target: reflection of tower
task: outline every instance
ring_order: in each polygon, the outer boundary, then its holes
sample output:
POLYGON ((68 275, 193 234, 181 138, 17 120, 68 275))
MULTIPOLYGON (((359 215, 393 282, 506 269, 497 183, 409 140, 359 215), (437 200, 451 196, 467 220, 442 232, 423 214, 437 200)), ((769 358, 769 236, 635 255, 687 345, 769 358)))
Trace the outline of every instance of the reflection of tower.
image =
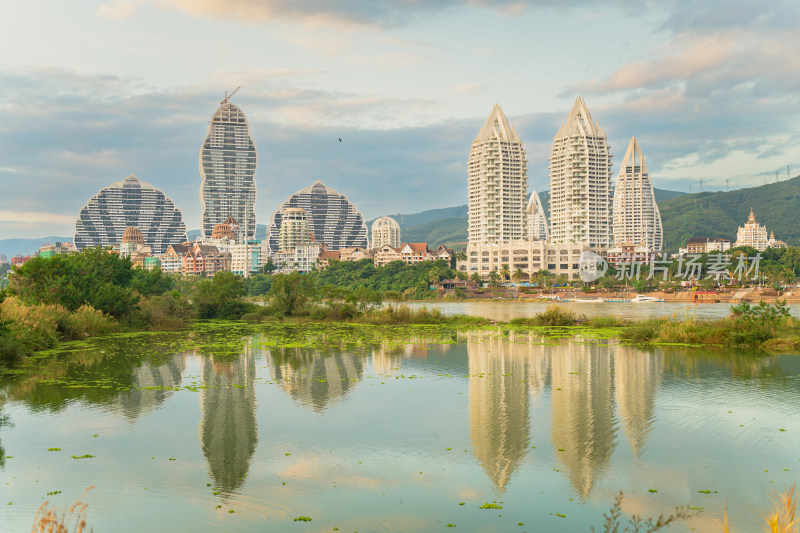
POLYGON ((337 352, 332 350, 323 354, 311 350, 299 348, 270 349, 269 361, 272 379, 281 380, 283 388, 297 401, 301 404, 309 406, 316 412, 321 412, 333 402, 340 399, 349 392, 363 376, 363 364, 361 356, 348 352, 337 352))
POLYGON ((400 351, 395 347, 391 347, 389 341, 384 340, 379 347, 373 347, 372 354, 372 364, 373 372, 380 376, 391 376, 401 365, 401 360, 402 356, 400 351))
POLYGON ((663 364, 659 353, 647 354, 629 348, 618 347, 614 356, 615 384, 615 394, 620 416, 633 453, 637 458, 642 451, 648 434, 651 430, 655 419, 654 409, 656 397, 660 384, 663 364))
POLYGON ((467 341, 469 364, 469 402, 471 435, 475 456, 498 490, 502 492, 527 452, 529 441, 529 386, 527 382, 528 360, 534 347, 528 344, 518 344, 508 339, 498 338, 494 332, 477 332, 468 336, 467 341))
POLYGON ((254 382, 255 378, 255 360, 248 347, 242 354, 236 357, 224 356, 209 356, 203 360, 203 380, 206 388, 202 392, 202 419, 200 427, 201 446, 209 467, 210 472, 218 488, 224 492, 231 492, 237 489, 243 482, 257 443, 257 433, 255 413, 256 405, 254 382))
POLYGON ((575 491, 584 499, 588 497, 595 482, 609 461, 615 445, 616 427, 612 394, 611 359, 608 347, 570 343, 562 345, 549 347, 552 355, 551 388, 553 421, 552 436, 556 456, 569 470, 569 477, 575 491))
POLYGON ((185 362, 183 354, 176 354, 161 365, 145 364, 134 369, 134 375, 131 389, 120 394, 118 402, 124 416, 132 422, 144 413, 148 412, 164 402, 172 393, 172 389, 181 383, 185 362))

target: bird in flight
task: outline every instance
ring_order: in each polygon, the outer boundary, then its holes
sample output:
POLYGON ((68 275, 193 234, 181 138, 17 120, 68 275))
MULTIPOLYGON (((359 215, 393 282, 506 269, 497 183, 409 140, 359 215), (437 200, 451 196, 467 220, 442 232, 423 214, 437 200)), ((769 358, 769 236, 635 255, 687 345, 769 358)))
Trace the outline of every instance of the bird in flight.
POLYGON ((340 138, 338 138, 339 142, 342 142, 342 139, 340 138))

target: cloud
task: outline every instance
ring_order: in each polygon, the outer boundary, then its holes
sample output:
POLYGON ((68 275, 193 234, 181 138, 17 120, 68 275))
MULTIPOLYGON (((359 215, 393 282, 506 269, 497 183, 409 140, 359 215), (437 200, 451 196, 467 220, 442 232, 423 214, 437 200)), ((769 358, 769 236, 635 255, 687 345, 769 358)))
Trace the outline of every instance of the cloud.
POLYGON ((465 83, 454 86, 452 89, 455 93, 468 94, 478 92, 483 90, 487 87, 482 83, 465 83))
MULTIPOLYGON (((172 7, 193 15, 230 18, 249 23, 260 23, 283 19, 298 21, 315 26, 329 25, 371 27, 388 27, 405 25, 431 15, 467 7, 489 9, 510 16, 518 16, 530 8, 574 9, 594 5, 590 0, 574 2, 568 7, 544 0, 370 0, 150 0, 162 6, 172 7)), ((635 2, 631 0, 619 0, 608 3, 612 5, 628 6, 630 10, 639 9, 654 2, 635 2)))
MULTIPOLYGON (((136 79, 88 75, 60 69, 31 69, 0 73, 0 107, 6 108, 0 127, 0 145, 5 147, 0 179, 5 191, 0 201, 0 210, 56 213, 51 220, 64 235, 69 233, 79 210, 96 191, 132 173, 165 192, 179 206, 190 229, 200 225, 198 154, 211 116, 221 99, 215 79, 196 85, 155 90, 136 79)), ((260 223, 266 223, 276 206, 292 193, 319 178, 350 197, 368 217, 391 212, 416 210, 424 197, 427 207, 462 203, 466 195, 458 188, 463 180, 462 167, 473 132, 468 124, 410 127, 410 123, 424 123, 413 118, 414 110, 424 115, 430 102, 334 92, 305 87, 316 76, 307 72, 239 72, 240 79, 248 79, 248 85, 233 98, 246 112, 259 154, 257 216, 260 223)), ((3 225, 0 237, 39 236, 44 232, 3 225)))
POLYGON ((12 210, 0 210, 0 223, 6 223, 19 225, 32 224, 74 224, 76 218, 66 215, 60 215, 47 212, 16 211, 12 210))
POLYGON ((127 2, 120 0, 114 0, 107 4, 101 4, 97 9, 96 14, 98 17, 116 21, 130 18, 137 12, 137 5, 131 2, 127 2))

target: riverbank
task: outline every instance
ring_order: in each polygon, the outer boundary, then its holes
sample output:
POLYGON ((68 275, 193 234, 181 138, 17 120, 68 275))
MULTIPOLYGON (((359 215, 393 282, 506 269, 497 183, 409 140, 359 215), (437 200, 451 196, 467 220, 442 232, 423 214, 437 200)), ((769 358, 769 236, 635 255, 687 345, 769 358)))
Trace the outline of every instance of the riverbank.
MULTIPOLYGON (((292 316, 276 316, 265 309, 244 315, 244 320, 225 322, 198 320, 182 321, 176 331, 185 329, 193 331, 213 329, 220 323, 226 328, 238 324, 244 327, 266 326, 272 331, 283 328, 295 335, 303 329, 305 335, 325 337, 327 342, 335 338, 340 346, 359 345, 383 338, 401 342, 418 334, 444 336, 463 331, 490 330, 504 335, 510 332, 532 334, 547 338, 581 337, 599 339, 617 339, 620 343, 638 346, 658 345, 711 346, 745 348, 772 353, 800 352, 800 320, 790 316, 784 304, 761 304, 754 306, 745 303, 731 309, 730 317, 714 319, 700 319, 682 316, 640 320, 633 320, 608 315, 588 317, 555 304, 532 316, 501 321, 471 315, 446 315, 441 310, 424 307, 413 309, 406 305, 394 305, 366 310, 346 319, 330 317, 314 312, 292 316)), ((53 339, 36 351, 39 356, 66 344, 53 339)), ((84 338, 120 335, 117 330, 106 330, 84 338)))
POLYGON ((560 288, 537 291, 520 290, 514 287, 508 288, 496 288, 478 289, 478 291, 466 292, 459 296, 454 292, 439 293, 437 298, 422 300, 405 300, 403 301, 421 303, 447 301, 472 302, 482 302, 498 300, 513 302, 573 302, 577 301, 589 303, 620 303, 631 302, 638 296, 644 296, 668 303, 690 303, 705 304, 720 303, 733 305, 744 302, 751 303, 765 302, 774 304, 780 300, 790 304, 800 304, 800 290, 788 291, 777 291, 771 288, 724 289, 717 291, 705 291, 683 290, 675 292, 654 291, 638 293, 633 290, 605 291, 599 290, 586 292, 576 288, 560 288))

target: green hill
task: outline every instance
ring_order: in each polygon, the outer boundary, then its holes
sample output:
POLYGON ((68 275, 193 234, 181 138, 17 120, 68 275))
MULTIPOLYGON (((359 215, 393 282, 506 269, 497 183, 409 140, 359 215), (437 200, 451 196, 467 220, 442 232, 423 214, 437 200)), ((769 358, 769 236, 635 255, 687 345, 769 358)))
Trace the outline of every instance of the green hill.
POLYGON ((422 223, 403 229, 401 235, 403 242, 427 242, 432 249, 440 244, 445 244, 450 247, 462 248, 466 246, 467 238, 467 218, 446 218, 422 223))
POLYGON ((659 203, 664 229, 664 247, 666 251, 674 252, 692 236, 725 237, 735 241, 738 227, 746 221, 752 206, 757 221, 766 227, 768 232, 774 232, 777 239, 782 240, 793 246, 800 245, 800 226, 797 221, 800 214, 800 176, 785 181, 727 192, 706 192, 680 196, 659 203))

